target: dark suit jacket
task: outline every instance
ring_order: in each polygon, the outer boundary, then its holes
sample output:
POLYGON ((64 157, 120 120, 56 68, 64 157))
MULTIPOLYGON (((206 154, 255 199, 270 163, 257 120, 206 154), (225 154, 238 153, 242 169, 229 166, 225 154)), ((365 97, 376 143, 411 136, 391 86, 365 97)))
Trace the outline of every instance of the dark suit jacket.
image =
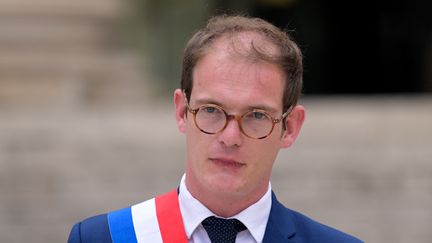
MULTIPOLYGON (((272 195, 272 205, 265 233, 263 243, 358 243, 363 242, 358 239, 332 228, 319 223, 299 213, 284 207, 277 199, 273 192, 272 195)), ((101 214, 87 219, 74 225, 70 233, 68 243, 112 243, 107 217, 107 214, 101 214)))

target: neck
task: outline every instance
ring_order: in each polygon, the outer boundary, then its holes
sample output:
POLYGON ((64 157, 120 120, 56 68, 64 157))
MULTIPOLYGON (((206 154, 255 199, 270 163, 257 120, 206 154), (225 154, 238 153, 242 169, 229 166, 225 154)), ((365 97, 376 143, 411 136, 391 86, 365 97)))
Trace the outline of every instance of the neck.
POLYGON ((259 191, 261 193, 241 193, 237 192, 229 193, 221 191, 215 191, 209 190, 205 188, 196 187, 190 184, 186 177, 186 185, 188 190, 194 198, 195 198, 216 215, 221 217, 228 218, 238 214, 247 208, 261 199, 268 190, 268 184, 259 191))

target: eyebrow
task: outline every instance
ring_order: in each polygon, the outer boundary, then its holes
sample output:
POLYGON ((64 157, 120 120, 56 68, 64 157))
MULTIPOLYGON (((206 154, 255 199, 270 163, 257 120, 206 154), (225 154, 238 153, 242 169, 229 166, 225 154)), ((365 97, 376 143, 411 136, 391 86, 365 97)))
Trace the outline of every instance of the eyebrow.
POLYGON ((221 103, 213 99, 209 98, 203 98, 201 99, 196 99, 194 103, 198 104, 196 105, 214 104, 219 106, 224 107, 221 103))
MULTIPOLYGON (((270 106, 263 104, 258 104, 254 105, 250 105, 245 109, 249 111, 252 110, 257 109, 266 111, 270 113, 278 113, 279 110, 270 106)), ((202 105, 208 104, 212 104, 217 105, 225 109, 226 107, 221 103, 211 98, 204 98, 200 99, 196 99, 194 103, 199 106, 202 105)))

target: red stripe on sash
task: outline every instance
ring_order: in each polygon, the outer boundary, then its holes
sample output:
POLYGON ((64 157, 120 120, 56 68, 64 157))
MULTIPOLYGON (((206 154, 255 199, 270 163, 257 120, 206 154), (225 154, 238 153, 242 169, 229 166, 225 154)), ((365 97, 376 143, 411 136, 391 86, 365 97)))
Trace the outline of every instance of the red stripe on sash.
POLYGON ((163 242, 166 243, 187 243, 188 241, 185 231, 183 221, 181 214, 180 209, 178 198, 178 193, 176 189, 168 193, 157 197, 156 196, 155 201, 156 213, 163 242))

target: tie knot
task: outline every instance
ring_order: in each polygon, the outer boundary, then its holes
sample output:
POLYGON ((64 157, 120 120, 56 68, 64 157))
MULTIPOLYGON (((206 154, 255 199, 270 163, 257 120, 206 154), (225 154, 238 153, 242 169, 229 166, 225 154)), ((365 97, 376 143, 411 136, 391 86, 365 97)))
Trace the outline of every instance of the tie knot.
POLYGON ((234 243, 236 238, 237 233, 242 231, 246 229, 243 223, 236 219, 227 219, 219 218, 212 216, 205 219, 202 224, 208 234, 210 239, 212 243, 234 243))

